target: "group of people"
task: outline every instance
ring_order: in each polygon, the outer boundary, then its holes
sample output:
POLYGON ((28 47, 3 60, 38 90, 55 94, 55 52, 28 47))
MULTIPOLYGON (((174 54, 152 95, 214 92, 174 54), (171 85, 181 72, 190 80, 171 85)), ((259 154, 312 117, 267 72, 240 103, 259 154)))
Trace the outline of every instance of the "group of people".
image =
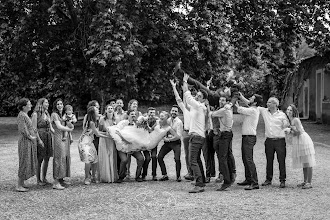
MULTIPOLYGON (((266 180, 261 184, 264 186, 271 185, 273 178, 273 161, 276 152, 280 173, 280 187, 284 189, 286 178, 286 148, 285 135, 293 135, 292 162, 294 168, 303 168, 304 181, 297 186, 307 189, 311 188, 312 168, 315 164, 315 152, 312 140, 304 130, 299 118, 298 110, 293 104, 286 109, 286 114, 278 109, 279 103, 278 98, 272 97, 267 101, 267 108, 261 106, 262 102, 262 96, 255 94, 247 100, 238 90, 219 89, 214 92, 184 72, 182 85, 183 97, 181 98, 177 89, 177 82, 170 80, 177 103, 171 107, 170 112, 162 111, 157 117, 155 108, 149 106, 147 114, 143 114, 138 111, 138 101, 133 99, 129 103, 126 112, 123 108, 123 100, 119 99, 107 105, 103 115, 100 114, 100 105, 96 100, 90 101, 87 107, 87 113, 83 120, 83 131, 78 142, 78 148, 81 161, 85 163, 85 175, 84 184, 89 185, 93 182, 121 183, 130 177, 131 156, 135 157, 137 166, 134 179, 139 182, 146 181, 150 161, 152 161, 152 181, 165 181, 169 180, 164 158, 169 152, 173 151, 176 171, 176 181, 181 182, 181 142, 183 142, 187 172, 184 179, 194 181, 194 187, 188 192, 193 193, 203 192, 205 184, 209 183, 212 177, 216 177, 215 158, 217 158, 219 167, 219 174, 215 181, 222 184, 215 190, 222 191, 230 187, 236 180, 236 164, 232 149, 233 131, 233 107, 237 108, 238 113, 244 115, 242 127, 242 158, 245 170, 245 180, 236 184, 246 186, 246 190, 259 189, 257 170, 253 158, 253 149, 256 143, 258 122, 260 113, 265 121, 265 128, 266 180), (193 85, 199 91, 193 96, 187 84, 193 85), (161 169, 162 177, 158 179, 156 172, 158 163, 161 169), (178 118, 179 108, 183 113, 183 122, 178 118), (205 161, 206 173, 204 170, 201 158, 202 152, 205 161)), ((53 156, 53 189, 62 190, 71 183, 63 178, 70 177, 70 146, 72 142, 72 136, 73 124, 78 120, 74 117, 72 106, 68 105, 64 107, 62 99, 58 99, 54 102, 51 116, 48 112, 49 102, 44 98, 38 100, 31 119, 27 114, 31 109, 31 102, 24 97, 18 104, 19 113, 17 118, 20 137, 18 143, 19 165, 17 191, 22 192, 28 191, 23 182, 36 174, 38 185, 43 186, 49 183, 46 177, 49 159, 53 156)))

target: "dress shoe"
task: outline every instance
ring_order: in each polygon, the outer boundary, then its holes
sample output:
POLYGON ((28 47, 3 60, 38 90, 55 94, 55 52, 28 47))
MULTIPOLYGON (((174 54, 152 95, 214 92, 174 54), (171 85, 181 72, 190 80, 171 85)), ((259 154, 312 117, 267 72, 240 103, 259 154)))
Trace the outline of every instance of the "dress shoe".
POLYGON ((165 181, 169 180, 168 176, 166 175, 163 176, 163 177, 158 180, 161 181, 165 181))
POLYGON ((306 183, 303 187, 302 185, 302 189, 308 189, 312 188, 312 187, 311 183, 306 183))
POLYGON ((251 185, 251 182, 246 180, 245 180, 242 182, 237 183, 237 185, 244 186, 251 185))
POLYGON ((134 179, 138 182, 143 182, 143 179, 140 177, 134 179))
POLYGON ((205 183, 210 183, 211 177, 206 177, 205 179, 205 183))
POLYGON ((122 183, 123 181, 124 180, 120 178, 114 183, 122 183))
POLYGON ((189 174, 188 174, 183 177, 187 180, 192 181, 194 180, 194 177, 189 174))
POLYGON ((247 187, 243 189, 248 190, 250 190, 259 189, 259 185, 257 184, 253 185, 255 184, 252 184, 247 187))
POLYGON ((222 184, 223 185, 219 188, 215 190, 218 191, 223 191, 231 186, 230 182, 228 185, 228 183, 224 184, 226 183, 222 184))
POLYGON ((305 182, 298 184, 297 187, 301 187, 305 186, 306 182, 305 182))
POLYGON ((154 181, 158 181, 157 177, 155 176, 153 176, 152 179, 154 181))
POLYGON ((218 177, 215 181, 216 183, 220 183, 223 182, 223 175, 221 174, 220 173, 218 177))
POLYGON ((197 193, 205 191, 204 188, 205 187, 196 186, 191 190, 190 189, 189 193, 197 193))
POLYGON ((280 188, 285 188, 285 182, 283 180, 280 184, 280 188))
POLYGON ((232 183, 234 183, 236 179, 237 175, 236 173, 232 173, 231 175, 231 179, 232 183))
POLYGON ((16 190, 18 192, 28 192, 29 190, 28 189, 23 187, 24 186, 19 186, 21 187, 17 187, 16 190))
POLYGON ((63 190, 66 188, 64 187, 59 183, 53 185, 53 189, 59 190, 63 190))
POLYGON ((91 183, 91 179, 87 178, 84 180, 84 184, 86 185, 90 185, 91 183))
POLYGON ((267 180, 263 183, 262 182, 262 186, 267 186, 272 184, 271 181, 267 180))
POLYGON ((178 177, 177 177, 176 181, 179 182, 183 181, 182 180, 180 176, 178 177))

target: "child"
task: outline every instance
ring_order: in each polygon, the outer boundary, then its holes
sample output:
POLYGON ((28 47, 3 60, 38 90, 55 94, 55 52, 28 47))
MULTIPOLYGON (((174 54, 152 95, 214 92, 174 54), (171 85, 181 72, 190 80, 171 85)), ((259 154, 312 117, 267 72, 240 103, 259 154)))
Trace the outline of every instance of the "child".
MULTIPOLYGON (((64 111, 65 109, 65 114, 63 115, 64 125, 64 126, 68 126, 69 128, 73 128, 73 124, 77 122, 76 116, 73 113, 73 107, 70 105, 66 105, 64 111)), ((63 131, 63 136, 62 140, 65 141, 69 135, 70 141, 71 144, 73 142, 72 137, 72 136, 71 132, 69 132, 63 131)))
POLYGON ((289 119, 291 127, 287 128, 283 130, 287 133, 291 133, 293 135, 292 140, 292 162, 293 168, 303 168, 304 182, 296 186, 301 187, 304 189, 308 189, 312 188, 311 182, 312 178, 312 167, 316 165, 315 158, 315 154, 314 145, 309 135, 305 132, 301 122, 299 118, 299 113, 295 105, 292 104, 287 107, 286 113, 289 119))

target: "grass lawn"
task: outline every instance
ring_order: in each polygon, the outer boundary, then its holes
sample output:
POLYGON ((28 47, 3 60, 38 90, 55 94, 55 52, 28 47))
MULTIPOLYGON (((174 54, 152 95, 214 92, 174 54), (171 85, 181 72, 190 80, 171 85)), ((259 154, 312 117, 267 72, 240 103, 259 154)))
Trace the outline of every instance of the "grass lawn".
MULTIPOLYGON (((94 184, 87 186, 83 185, 84 173, 84 165, 79 158, 77 146, 77 141, 81 132, 81 126, 77 126, 73 133, 74 141, 71 147, 71 179, 73 185, 62 191, 53 190, 50 186, 42 187, 36 186, 36 177, 32 178, 25 183, 31 188, 28 193, 19 193, 14 190, 16 185, 18 164, 17 145, 17 131, 16 118, 0 118, 0 219, 137 219, 330 219, 329 207, 330 203, 330 167, 329 163, 330 153, 330 148, 323 145, 316 144, 315 148, 316 152, 317 165, 314 170, 313 188, 309 190, 302 190, 295 186, 302 181, 302 170, 291 170, 291 147, 287 146, 287 187, 279 190, 278 171, 278 164, 275 158, 273 186, 263 187, 258 190, 246 191, 235 183, 228 191, 219 192, 215 191, 214 179, 208 184, 204 193, 194 194, 189 194, 188 190, 192 188, 190 182, 184 181, 178 184, 175 180, 175 166, 172 152, 168 154, 165 160, 170 178, 168 182, 156 182, 150 181, 139 183, 133 181, 120 184, 94 184)), ((264 150, 264 127, 261 121, 258 130, 258 138, 254 154, 260 184, 265 180, 265 172, 266 160, 264 150)), ((241 132, 241 116, 235 115, 233 147, 237 170, 237 182, 244 180, 244 169, 240 152, 241 132)), ((316 125, 310 122, 304 122, 305 128, 315 142, 330 145, 330 126, 316 125)), ((182 165, 181 176, 186 174, 184 151, 182 151, 181 159, 182 165)), ((48 180, 52 181, 52 162, 49 163, 48 180)), ((136 163, 132 157, 131 173, 135 173, 136 163)), ((161 175, 159 165, 157 171, 159 178, 161 175)), ((151 172, 151 162, 149 168, 149 175, 151 172)))

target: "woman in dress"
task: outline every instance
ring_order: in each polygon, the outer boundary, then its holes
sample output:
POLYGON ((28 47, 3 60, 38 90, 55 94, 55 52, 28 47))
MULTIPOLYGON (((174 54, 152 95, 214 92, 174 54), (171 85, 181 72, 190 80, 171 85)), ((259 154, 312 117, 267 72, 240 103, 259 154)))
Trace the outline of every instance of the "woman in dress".
MULTIPOLYGON (((98 113, 96 117, 96 119, 95 126, 97 130, 99 127, 99 121, 101 116, 99 113, 100 106, 97 100, 92 100, 91 102, 90 100, 87 106, 87 110, 88 108, 93 106, 93 107, 97 108, 98 112, 97 110, 98 113)), ((96 163, 91 166, 92 172, 91 182, 95 183, 99 181, 98 180, 96 177, 96 173, 98 172, 98 167, 97 169, 98 164, 96 163)), ((93 134, 93 143, 97 153, 98 153, 99 145, 99 137, 93 134)), ((85 127, 87 118, 87 113, 84 117, 83 122, 83 127, 85 127)))
MULTIPOLYGON (((110 137, 106 138, 101 137, 99 141, 99 154, 98 152, 99 160, 99 177, 100 182, 112 183, 117 181, 118 179, 117 162, 117 150, 115 146, 114 140, 110 137)), ((100 131, 102 131, 107 132, 106 127, 107 128, 116 124, 115 122, 114 111, 112 104, 108 104, 105 109, 105 114, 101 118, 99 127, 100 131)))
POLYGON ((87 113, 85 122, 83 125, 83 131, 81 137, 79 138, 78 147, 79 152, 81 161, 85 163, 85 178, 84 182, 86 186, 91 184, 91 179, 90 170, 92 170, 92 174, 96 175, 95 174, 97 167, 98 157, 96 149, 93 142, 94 138, 94 135, 105 138, 108 137, 105 132, 99 132, 96 126, 97 118, 99 114, 99 109, 94 106, 90 106, 87 110, 87 113))
POLYGON ((38 185, 45 186, 43 185, 50 184, 46 178, 49 160, 53 156, 52 139, 52 133, 54 133, 54 129, 52 127, 50 120, 50 116, 48 112, 49 103, 46 98, 42 98, 38 100, 32 116, 32 124, 35 129, 37 129, 39 135, 44 144, 44 148, 37 144, 38 159, 37 174, 37 179, 38 185), (42 170, 42 178, 40 177, 41 171, 41 166, 43 163, 42 170))
POLYGON ((301 122, 299 118, 299 113, 295 105, 292 104, 287 108, 286 113, 290 121, 291 127, 284 130, 288 133, 289 131, 293 135, 292 142, 293 147, 292 148, 292 162, 293 168, 303 168, 304 183, 298 184, 298 187, 302 187, 303 189, 307 189, 312 188, 311 182, 312 180, 312 174, 313 168, 316 164, 315 159, 315 154, 314 145, 309 135, 305 132, 301 122))
POLYGON ((64 177, 70 177, 70 165, 71 161, 70 154, 70 144, 71 142, 70 137, 65 140, 61 140, 63 139, 62 135, 64 131, 70 132, 74 129, 62 125, 64 124, 63 120, 63 103, 62 99, 56 99, 53 105, 53 111, 51 115, 51 124, 54 129, 53 140, 52 139, 53 147, 53 179, 54 177, 53 189, 60 190, 64 190, 66 185, 70 185, 70 182, 64 181, 64 177))
POLYGON ((18 174, 18 181, 16 189, 19 192, 27 192, 28 190, 24 184, 24 181, 35 175, 37 168, 38 164, 37 155, 37 141, 39 146, 43 148, 43 143, 38 134, 37 130, 33 128, 31 120, 27 114, 31 109, 32 106, 30 101, 26 98, 22 98, 18 103, 18 110, 20 111, 17 118, 18 128, 19 133, 18 146, 19 165, 18 174))

